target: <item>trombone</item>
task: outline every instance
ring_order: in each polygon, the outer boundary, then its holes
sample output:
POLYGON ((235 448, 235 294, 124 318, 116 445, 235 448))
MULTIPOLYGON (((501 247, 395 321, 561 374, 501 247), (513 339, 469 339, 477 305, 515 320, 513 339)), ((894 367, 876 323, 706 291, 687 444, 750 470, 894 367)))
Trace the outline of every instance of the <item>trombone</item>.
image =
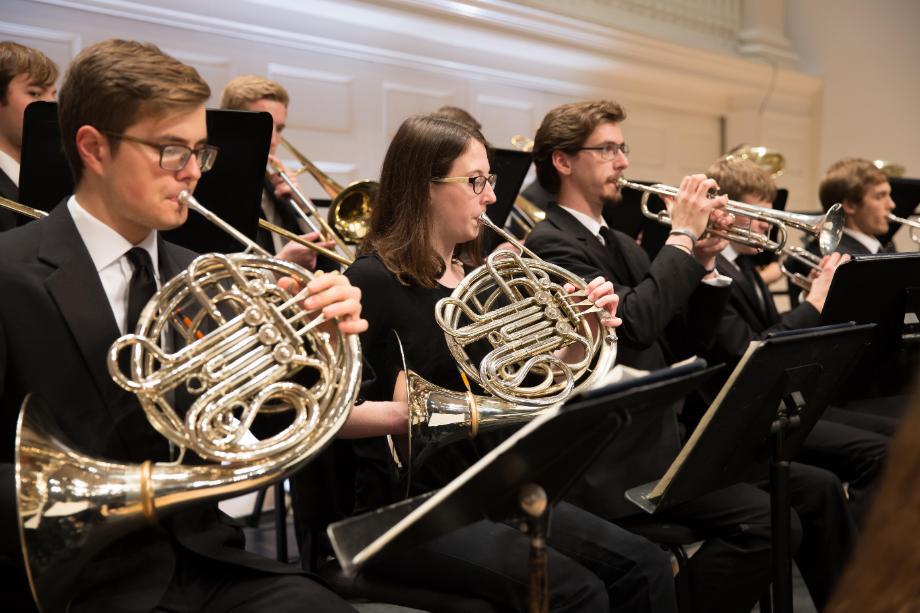
POLYGON ((40 219, 49 215, 47 212, 42 210, 36 209, 28 206, 0 196, 0 208, 4 208, 35 219, 40 219))
POLYGON ((920 244, 920 216, 914 215, 908 218, 903 218, 890 213, 889 213, 887 217, 889 221, 903 225, 910 228, 910 237, 913 242, 920 244))
MULTIPOLYGON (((347 266, 351 264, 353 260, 342 256, 337 253, 305 240, 298 235, 260 218, 258 226, 264 229, 311 249, 324 256, 347 266)), ((35 219, 41 219, 50 215, 46 211, 30 207, 0 196, 0 208, 4 208, 35 219)), ((234 236, 240 243, 247 244, 250 240, 241 233, 237 232, 234 236)))
MULTIPOLYGON (((295 176, 307 171, 332 199, 328 213, 328 224, 320 216, 313 213, 318 221, 324 228, 328 237, 336 241, 340 248, 354 260, 354 256, 345 244, 358 244, 367 233, 373 204, 379 188, 379 182, 367 180, 356 181, 344 187, 325 174, 288 141, 282 137, 281 142, 299 161, 301 168, 291 174, 295 176)), ((309 201, 286 174, 282 173, 281 177, 305 205, 309 201)))
MULTIPOLYGON (((766 235, 744 228, 734 226, 725 231, 710 226, 706 233, 763 250, 778 253, 783 250, 787 242, 787 227, 792 227, 817 236, 822 253, 833 251, 839 242, 842 235, 844 224, 844 217, 841 204, 835 202, 825 214, 811 215, 774 210, 737 201, 729 200, 723 210, 768 223, 777 230, 777 240, 772 240, 766 235)), ((641 202, 641 210, 644 216, 666 225, 672 224, 669 213, 665 210, 655 213, 648 208, 648 199, 651 194, 669 197, 676 197, 679 188, 661 184, 647 185, 631 182, 622 177, 617 180, 617 185, 644 192, 641 202)))

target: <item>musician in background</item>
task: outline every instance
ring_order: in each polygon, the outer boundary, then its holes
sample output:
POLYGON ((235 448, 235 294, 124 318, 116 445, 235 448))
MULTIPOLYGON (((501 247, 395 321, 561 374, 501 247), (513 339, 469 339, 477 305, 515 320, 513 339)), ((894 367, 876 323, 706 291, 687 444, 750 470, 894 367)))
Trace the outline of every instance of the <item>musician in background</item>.
MULTIPOLYGON (((19 556, 12 466, 16 420, 25 395, 39 393, 74 447, 90 457, 134 464, 176 460, 173 447, 150 426, 135 397, 114 384, 106 368, 107 350, 120 334, 134 329, 139 310, 160 285, 185 268, 196 254, 163 240, 158 232, 182 225, 189 211, 176 200, 181 190, 193 191, 202 173, 212 166, 218 151, 207 143, 205 104, 210 88, 195 70, 148 44, 110 39, 85 48, 74 60, 61 87, 59 109, 63 147, 74 177, 75 194, 59 204, 46 218, 0 234, 0 286, 16 298, 0 302, 0 413, 2 417, 3 557, 16 574, 7 574, 8 598, 15 600, 15 611, 31 608, 19 556)), ((219 511, 216 502, 202 502, 160 519, 159 525, 128 534, 84 562, 68 611, 267 611, 352 611, 338 596, 291 567, 244 551, 242 530, 219 511)), ((328 274, 311 282, 307 308, 340 318, 337 325, 346 333, 358 333, 367 325, 360 317, 359 294, 342 275, 328 274)))
MULTIPOLYGON (((833 416, 853 412, 830 409, 815 425, 805 442, 803 450, 790 466, 790 501, 803 523, 803 541, 796 559, 816 607, 820 610, 825 606, 856 539, 856 527, 839 479, 849 483, 849 499, 861 511, 866 504, 871 487, 885 458, 889 438, 875 432, 835 421, 833 416)), ((717 267, 721 273, 732 278, 731 297, 725 309, 712 346, 703 354, 712 363, 725 362, 732 368, 747 350, 750 342, 762 339, 771 333, 818 326, 828 289, 838 266, 850 257, 836 253, 823 257, 820 272, 812 275, 811 287, 802 303, 786 313, 778 314, 770 290, 757 272, 753 257, 759 251, 756 247, 733 241, 717 258, 717 267)), ((770 209, 776 197, 776 186, 768 173, 749 159, 722 159, 710 167, 706 174, 718 182, 721 192, 733 200, 770 209)), ((728 377, 728 370, 707 382, 703 409, 711 402, 728 377)), ((769 223, 738 214, 735 222, 765 236, 770 228, 769 223)), ((853 416, 868 420, 877 419, 867 413, 853 416)))
MULTIPOLYGON (((19 181, 22 141, 23 119, 26 106, 36 100, 53 101, 56 93, 55 82, 58 76, 58 69, 55 63, 42 52, 10 41, 1 41, 0 46, 0 196, 15 201, 19 200, 19 181)), ((0 209, 0 231, 16 227, 16 212, 0 209)))
MULTIPOLYGON (((533 152, 539 181, 557 200, 548 207, 546 219, 535 226, 526 244, 541 257, 589 279, 601 275, 612 280, 619 296, 618 363, 648 370, 662 368, 683 357, 686 346, 697 348, 712 337, 730 295, 730 280, 718 274, 714 259, 728 241, 703 237, 711 217, 724 225, 731 220, 716 210, 727 198, 707 198, 716 183, 702 175, 685 177, 671 206, 672 232, 653 262, 631 237, 607 226, 602 215, 603 206, 615 206, 622 200, 617 181, 629 169, 628 151, 622 127, 626 112, 615 102, 601 100, 566 104, 550 110, 536 133, 533 152)), ((748 484, 737 484, 684 503, 661 515, 663 521, 686 525, 706 536, 705 542, 689 561, 694 610, 748 613, 770 581, 771 541, 769 496, 764 492, 748 484)), ((597 515, 618 519, 624 490, 638 482, 623 483, 637 476, 618 473, 619 452, 611 445, 573 487, 569 498, 597 515)), ((633 466, 653 463, 664 457, 666 467, 678 450, 673 415, 665 410, 659 440, 640 445, 649 456, 649 462, 628 458, 633 466)), ((798 519, 793 517, 794 540, 798 539, 798 519)), ((660 478, 660 471, 647 479, 660 478)))
MULTIPOLYGON (((384 404, 403 388, 398 333, 408 366, 435 385, 462 392, 466 389, 434 314, 437 301, 450 295, 462 278, 480 263, 478 218, 495 199, 488 157, 488 145, 481 133, 469 125, 438 117, 422 116, 405 120, 389 145, 382 167, 380 187, 363 253, 345 273, 361 291, 369 328, 361 337, 366 364, 365 402, 356 406, 384 404)), ((674 583, 666 555, 653 544, 573 506, 562 502, 554 508, 548 541, 550 605, 551 611, 675 611, 674 583)), ((396 552, 366 571, 404 582, 409 578, 437 589, 480 598, 516 610, 526 610, 528 538, 512 526, 483 520, 432 540, 419 547, 396 552)), ((398 472, 386 440, 379 438, 356 442, 357 468, 357 511, 373 509, 406 497, 406 475, 398 472)), ((441 488, 486 454, 504 434, 492 431, 436 449, 421 466, 414 466, 409 496, 441 488)), ((615 325, 616 298, 609 283, 598 277, 588 285, 589 299, 608 312, 607 324, 615 325)))
MULTIPOLYGON (((221 109, 244 110, 269 113, 272 118, 272 133, 269 152, 269 161, 284 167, 276 156, 282 133, 286 127, 289 95, 285 88, 277 82, 255 75, 243 75, 230 80, 224 88, 221 98, 221 109)), ((310 231, 293 210, 287 201, 292 195, 291 188, 274 172, 268 177, 266 187, 263 191, 261 217, 272 223, 297 234, 302 234, 304 239, 329 249, 335 249, 335 243, 330 241, 319 242, 320 233, 310 231)), ((256 242, 281 259, 291 261, 311 270, 317 268, 317 255, 315 251, 259 227, 256 242)), ((332 270, 337 268, 336 264, 327 262, 324 258, 323 270, 332 270)), ((293 175, 285 169, 286 174, 293 175)))
MULTIPOLYGON (((895 251, 892 244, 883 245, 877 237, 885 234, 890 230, 888 215, 894 211, 895 204, 891 197, 891 186, 886 175, 867 159, 845 158, 831 165, 822 179, 819 188, 819 195, 822 207, 827 210, 835 203, 841 202, 846 221, 842 239, 835 251, 853 255, 864 254, 891 253, 895 251)), ((819 254, 817 242, 812 240, 807 247, 812 253, 819 254)))
POLYGON ((467 125, 478 131, 482 132, 482 126, 480 122, 466 110, 457 106, 444 105, 430 115, 447 119, 467 125))

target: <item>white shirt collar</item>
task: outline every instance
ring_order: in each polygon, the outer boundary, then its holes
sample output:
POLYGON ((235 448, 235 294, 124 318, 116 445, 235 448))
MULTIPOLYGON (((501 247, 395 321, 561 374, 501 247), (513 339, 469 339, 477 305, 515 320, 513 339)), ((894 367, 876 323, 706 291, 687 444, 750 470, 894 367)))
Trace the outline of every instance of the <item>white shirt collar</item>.
POLYGON ((109 266, 136 245, 147 250, 151 257, 155 274, 159 279, 157 235, 156 231, 152 231, 138 244, 134 245, 113 229, 93 216, 78 204, 75 196, 71 196, 67 203, 70 214, 98 272, 109 266))
POLYGON ((736 261, 739 255, 733 248, 729 242, 729 245, 725 247, 721 253, 723 257, 727 259, 730 262, 737 265, 736 261))
POLYGON ((20 163, 15 160, 4 151, 0 151, 0 168, 12 181, 18 188, 19 185, 20 167, 20 163))
POLYGON ((843 232, 857 241, 867 248, 872 254, 877 254, 882 246, 879 240, 873 236, 869 235, 858 230, 848 228, 844 228, 843 232))
POLYGON ((606 221, 602 218, 600 222, 599 222, 592 217, 584 213, 565 206, 560 203, 559 205, 575 218, 590 231, 594 236, 599 236, 600 227, 607 227, 606 221))

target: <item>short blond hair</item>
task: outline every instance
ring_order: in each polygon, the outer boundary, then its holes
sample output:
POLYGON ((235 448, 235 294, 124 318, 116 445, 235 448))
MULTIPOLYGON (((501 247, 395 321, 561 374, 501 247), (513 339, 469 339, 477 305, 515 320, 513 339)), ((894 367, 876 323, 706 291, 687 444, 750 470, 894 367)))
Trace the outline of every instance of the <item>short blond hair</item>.
MULTIPOLYGON (((89 124, 101 132, 122 133, 129 127, 149 117, 160 117, 202 106, 210 95, 210 88, 195 69, 164 53, 157 46, 147 43, 113 39, 94 44, 81 51, 70 66, 59 95, 59 118, 64 151, 70 165, 75 184, 79 184, 84 167, 76 147, 76 134, 80 127, 89 124)), ((118 140, 108 137, 113 151, 117 150, 118 140)))
POLYGON ((275 81, 256 75, 241 75, 228 82, 224 87, 221 98, 221 108, 236 110, 245 110, 249 104, 265 99, 280 102, 283 106, 287 107, 289 103, 289 95, 285 88, 275 81))
POLYGON ((9 84, 14 78, 22 74, 28 74, 33 83, 43 88, 51 87, 58 78, 58 67, 50 58, 40 51, 11 41, 0 41, 0 103, 6 104, 9 84))
POLYGON ((737 157, 732 157, 718 160, 707 171, 707 175, 718 183, 720 192, 727 195, 732 200, 740 201, 744 196, 758 198, 771 203, 776 199, 777 190, 774 181, 768 172, 751 160, 737 157))

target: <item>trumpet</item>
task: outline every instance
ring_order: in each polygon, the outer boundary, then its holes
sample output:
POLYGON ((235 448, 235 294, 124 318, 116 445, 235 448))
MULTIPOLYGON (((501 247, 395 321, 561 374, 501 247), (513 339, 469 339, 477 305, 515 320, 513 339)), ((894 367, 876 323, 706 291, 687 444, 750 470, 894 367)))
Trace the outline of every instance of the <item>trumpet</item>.
POLYGON ((790 282, 807 292, 811 289, 811 281, 808 275, 797 272, 791 269, 787 265, 787 261, 793 260, 803 265, 808 269, 814 271, 821 271, 821 257, 801 247, 789 245, 785 245, 779 255, 778 260, 781 272, 785 275, 790 282))
POLYGON ((920 244, 920 216, 914 215, 908 218, 903 218, 889 213, 887 217, 889 221, 903 225, 910 228, 910 237, 913 242, 920 244))
MULTIPOLYGON (((294 176, 307 172, 314 178, 332 199, 328 213, 328 223, 322 222, 323 227, 328 230, 334 240, 352 244, 358 244, 367 233, 372 209, 379 187, 379 182, 367 180, 356 181, 344 187, 325 174, 289 142, 281 137, 281 142, 299 161, 301 168, 294 172, 294 176)), ((285 175, 281 178, 297 193, 300 193, 289 176, 285 175)), ((301 194, 301 200, 305 203, 308 199, 301 194)), ((348 256, 354 259, 353 253, 348 256)), ((322 219, 317 214, 316 219, 322 219)))
MULTIPOLYGON (((834 203, 825 214, 811 215, 774 210, 737 201, 729 200, 723 209, 731 213, 766 222, 776 229, 777 239, 773 240, 767 235, 755 231, 749 228, 733 227, 726 231, 711 227, 707 228, 707 233, 762 250, 780 253, 787 242, 787 226, 815 235, 818 239, 822 253, 832 252, 839 243, 844 227, 844 216, 841 203, 834 203)), ((676 197, 679 188, 661 184, 647 185, 631 182, 622 177, 617 180, 618 187, 625 187, 644 192, 641 201, 641 210, 644 216, 666 225, 671 225, 670 216, 666 210, 655 213, 648 208, 648 199, 651 194, 668 197, 676 197)))
POLYGON ((293 293, 277 284, 278 277, 291 277, 302 288, 313 278, 309 272, 294 264, 273 258, 264 249, 198 203, 187 191, 178 200, 244 243, 247 252, 227 255, 213 253, 199 256, 181 273, 164 284, 142 310, 135 333, 122 336, 108 350, 107 367, 116 385, 135 394, 152 427, 180 451, 175 462, 114 463, 91 457, 72 449, 56 425, 52 409, 27 398, 19 418, 15 452, 19 529, 30 585, 40 610, 65 611, 73 586, 87 560, 118 537, 190 504, 243 494, 289 476, 320 452, 343 426, 356 398, 361 377, 361 355, 357 336, 316 328, 325 318, 309 316, 302 306, 305 290, 293 293), (263 414, 278 414, 285 423, 260 441, 248 436, 251 424, 263 414), (185 391, 192 402, 186 411, 176 411, 172 404, 185 391), (290 377, 304 369, 311 370, 310 385, 292 381, 290 377), (186 451, 192 451, 208 463, 183 464, 186 451), (180 344, 174 352, 163 343, 180 344))

